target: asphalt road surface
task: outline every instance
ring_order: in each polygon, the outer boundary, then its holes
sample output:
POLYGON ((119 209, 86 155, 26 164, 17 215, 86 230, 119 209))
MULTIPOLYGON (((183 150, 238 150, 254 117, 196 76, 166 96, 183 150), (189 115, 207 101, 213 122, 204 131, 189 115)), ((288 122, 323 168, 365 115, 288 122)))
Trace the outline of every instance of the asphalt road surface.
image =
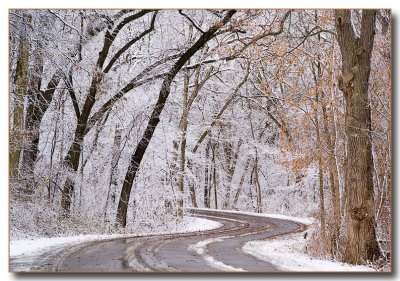
MULTIPOLYGON (((241 248, 246 242, 254 240, 262 240, 286 234, 304 230, 305 226, 299 223, 280 219, 261 217, 243 214, 221 212, 213 210, 204 210, 190 209, 188 215, 209 219, 220 222, 223 226, 217 229, 200 232, 182 234, 158 235, 142 237, 122 238, 105 241, 99 241, 85 244, 67 249, 63 248, 49 253, 45 253, 31 266, 30 271, 84 272, 208 272, 231 271, 268 272, 278 271, 275 265, 258 259, 242 252, 241 248)), ((13 269, 13 260, 11 260, 11 269, 13 269)), ((14 268, 19 266, 14 261, 14 268)))

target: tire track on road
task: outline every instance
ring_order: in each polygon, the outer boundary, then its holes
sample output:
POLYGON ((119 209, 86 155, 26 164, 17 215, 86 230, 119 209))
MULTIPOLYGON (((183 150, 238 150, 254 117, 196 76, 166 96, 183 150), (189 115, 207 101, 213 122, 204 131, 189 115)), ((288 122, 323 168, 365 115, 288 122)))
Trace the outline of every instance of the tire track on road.
POLYGON ((121 238, 105 241, 94 242, 70 249, 64 253, 55 266, 41 265, 41 271, 78 272, 189 272, 215 272, 224 270, 224 267, 218 267, 218 262, 226 265, 225 270, 231 268, 241 268, 246 271, 259 272, 272 272, 277 270, 273 264, 262 261, 241 251, 243 243, 254 240, 261 240, 285 234, 303 230, 305 225, 291 221, 231 212, 221 212, 216 210, 196 209, 188 209, 187 215, 210 219, 221 223, 222 227, 207 231, 178 234, 158 235, 152 235, 143 237, 121 238), (207 245, 207 261, 205 255, 199 254, 187 248, 205 239, 219 239, 207 245), (213 265, 209 257, 215 261, 213 265))

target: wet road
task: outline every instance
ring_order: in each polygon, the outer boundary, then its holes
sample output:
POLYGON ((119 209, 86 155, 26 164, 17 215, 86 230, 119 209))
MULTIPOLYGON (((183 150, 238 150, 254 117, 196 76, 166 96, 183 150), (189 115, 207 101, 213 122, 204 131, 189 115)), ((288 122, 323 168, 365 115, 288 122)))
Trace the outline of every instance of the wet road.
POLYGON ((200 233, 180 234, 123 239, 94 243, 81 248, 66 255, 57 265, 55 270, 64 272, 101 271, 119 272, 124 271, 161 271, 184 272, 213 272, 223 270, 228 271, 241 269, 246 271, 259 272, 270 272, 278 270, 273 264, 261 261, 242 252, 241 248, 244 243, 253 240, 260 240, 284 234, 301 230, 302 225, 290 221, 233 213, 227 213, 210 210, 198 210, 192 209, 189 214, 214 220, 224 224, 221 228, 200 233), (194 250, 187 250, 190 246, 208 239, 212 242, 205 247, 205 253, 199 253, 194 250))
POLYGON ((90 243, 69 249, 60 254, 58 259, 44 257, 43 262, 37 266, 38 270, 43 271, 75 272, 189 272, 245 271, 254 272, 273 272, 278 270, 273 264, 261 261, 241 251, 242 247, 247 241, 268 239, 276 236, 303 230, 304 226, 299 223, 280 219, 268 218, 236 213, 229 213, 212 210, 189 209, 189 215, 219 221, 223 226, 217 229, 201 232, 192 233, 117 239, 90 243))

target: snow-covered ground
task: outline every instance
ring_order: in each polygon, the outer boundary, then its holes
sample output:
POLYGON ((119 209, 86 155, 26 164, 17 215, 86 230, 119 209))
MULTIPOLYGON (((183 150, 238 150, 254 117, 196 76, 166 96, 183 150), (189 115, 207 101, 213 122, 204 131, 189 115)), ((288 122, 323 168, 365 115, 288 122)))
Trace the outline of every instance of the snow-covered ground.
POLYGON ((185 233, 189 232, 202 231, 214 229, 224 226, 220 223, 212 220, 201 218, 195 217, 185 216, 183 225, 182 225, 177 229, 177 233, 185 233))
MULTIPOLYGON (((335 261, 319 259, 312 257, 304 253, 304 250, 309 242, 308 239, 304 239, 304 232, 275 238, 263 241, 251 241, 246 243, 241 249, 246 253, 254 256, 259 259, 267 261, 274 264, 280 269, 284 271, 351 271, 374 271, 373 268, 366 266, 355 266, 335 261)), ((315 220, 311 218, 299 218, 278 214, 254 214, 246 212, 239 212, 245 214, 288 220, 305 224, 309 226, 311 231, 315 220)))
POLYGON ((338 262, 313 258, 301 252, 301 249, 305 247, 306 240, 303 233, 298 234, 294 234, 286 237, 273 239, 264 241, 252 241, 245 244, 242 249, 246 253, 252 255, 258 258, 272 263, 280 269, 284 271, 342 271, 346 272, 357 271, 375 271, 371 268, 366 266, 354 266, 338 262))
POLYGON ((68 247, 76 246, 80 244, 96 241, 107 240, 118 238, 126 238, 134 236, 142 236, 158 234, 166 234, 183 233, 209 230, 218 228, 222 226, 222 224, 218 222, 202 218, 185 216, 183 222, 175 231, 171 232, 154 233, 126 234, 100 235, 83 235, 63 237, 42 238, 32 239, 10 240, 10 258, 13 260, 24 264, 24 268, 18 270, 29 270, 29 264, 35 262, 35 259, 48 252, 57 250, 68 247))

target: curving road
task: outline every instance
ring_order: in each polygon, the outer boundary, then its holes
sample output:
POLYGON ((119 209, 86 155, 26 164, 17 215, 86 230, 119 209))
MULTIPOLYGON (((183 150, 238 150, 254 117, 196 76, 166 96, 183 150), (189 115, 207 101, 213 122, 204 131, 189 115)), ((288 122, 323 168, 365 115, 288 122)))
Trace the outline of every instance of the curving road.
POLYGON ((261 217, 243 214, 222 212, 213 210, 195 209, 190 209, 188 215, 219 221, 223 226, 217 229, 201 232, 182 234, 178 234, 125 238, 90 243, 44 256, 37 268, 41 271, 80 272, 148 272, 207 272, 228 271, 271 272, 278 270, 273 264, 261 261, 241 251, 242 246, 249 241, 266 239, 277 236, 304 230, 305 226, 299 223, 280 219, 261 217))

